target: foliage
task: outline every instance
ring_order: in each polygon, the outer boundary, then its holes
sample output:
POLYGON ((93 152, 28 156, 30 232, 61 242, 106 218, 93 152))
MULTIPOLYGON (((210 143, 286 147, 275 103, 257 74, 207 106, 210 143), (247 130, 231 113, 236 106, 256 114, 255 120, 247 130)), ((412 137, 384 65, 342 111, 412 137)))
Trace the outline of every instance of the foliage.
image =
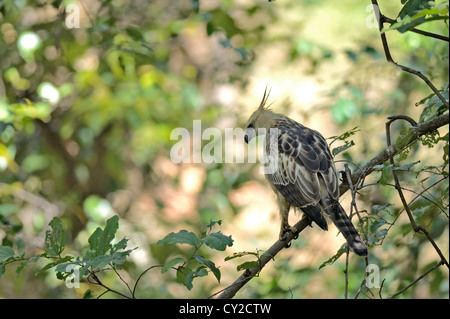
POLYGON ((177 279, 187 287, 190 291, 193 287, 192 282, 194 278, 206 276, 208 274, 207 269, 211 271, 216 278, 218 282, 220 282, 221 276, 221 272, 216 266, 214 262, 206 258, 202 255, 196 254, 199 249, 205 244, 212 249, 220 251, 224 251, 227 246, 232 246, 233 242, 231 236, 227 236, 221 233, 220 231, 211 233, 212 228, 216 223, 220 225, 223 221, 211 221, 207 226, 208 228, 208 232, 202 234, 202 238, 198 238, 194 233, 183 230, 177 233, 171 233, 169 234, 157 243, 158 245, 175 244, 187 244, 195 248, 191 256, 185 260, 183 258, 177 257, 167 262, 161 270, 162 274, 179 263, 183 264, 174 269, 177 271, 177 279), (196 264, 197 268, 193 269, 191 264, 196 264))
POLYGON ((161 0, 115 1, 0 1, 0 296, 7 298, 87 298, 107 296, 113 298, 207 298, 230 284, 228 280, 256 268, 259 274, 239 296, 258 298, 293 298, 391 297, 400 292, 403 298, 448 298, 448 272, 433 245, 448 248, 448 181, 449 141, 448 126, 429 132, 413 143, 415 125, 399 119, 391 123, 390 136, 398 151, 393 160, 375 165, 367 176, 353 183, 353 189, 342 197, 347 212, 370 247, 368 260, 354 258, 332 228, 328 233, 310 228, 261 270, 260 255, 277 239, 278 218, 266 184, 253 163, 199 163, 175 164, 170 160, 171 132, 176 128, 193 129, 193 120, 202 119, 202 127, 242 127, 268 81, 274 88, 274 110, 283 112, 322 132, 328 139, 343 181, 387 147, 385 118, 402 113, 422 125, 448 113, 448 1, 403 0, 380 3, 385 25, 380 34, 385 35, 396 65, 387 62, 376 19, 372 17, 370 1, 191 1, 161 0), (377 289, 364 287, 366 262, 379 266, 383 286, 377 289), (81 11, 80 27, 70 27, 75 11, 81 11), (405 193, 406 206, 400 201, 398 188, 405 193), (423 74, 436 90, 416 74, 423 74), (404 72, 403 64, 417 73, 404 72))
MULTIPOLYGON (((89 282, 97 283, 106 289, 99 297, 110 291, 127 298, 136 298, 135 293, 139 280, 147 271, 155 266, 146 269, 139 277, 135 284, 133 290, 129 289, 129 295, 118 292, 104 285, 97 276, 111 269, 117 274, 118 279, 123 280, 118 272, 134 249, 126 250, 128 239, 124 238, 117 242, 116 233, 119 227, 119 216, 114 216, 107 220, 104 229, 97 228, 88 239, 89 247, 83 249, 86 253, 81 257, 76 257, 68 254, 64 256, 61 255, 66 247, 66 235, 61 220, 55 216, 49 224, 51 229, 46 231, 44 252, 35 256, 25 258, 23 254, 16 254, 10 246, 0 246, 0 278, 4 274, 6 266, 15 262, 21 262, 16 271, 18 276, 29 263, 37 263, 39 259, 46 259, 50 262, 38 267, 36 274, 52 269, 56 272, 56 278, 65 281, 68 288, 78 285, 80 280, 87 277, 89 282)), ((209 232, 203 233, 203 237, 199 239, 194 233, 183 230, 177 233, 171 233, 157 243, 158 245, 177 244, 189 244, 195 248, 194 253, 186 260, 179 257, 172 259, 162 266, 161 275, 172 268, 176 271, 178 280, 190 290, 194 287, 192 283, 194 278, 208 275, 208 268, 220 283, 221 271, 215 266, 214 262, 197 253, 204 243, 212 249, 223 251, 228 246, 232 246, 233 241, 230 236, 226 236, 220 232, 211 232, 215 223, 221 225, 221 221, 212 221, 207 226, 209 232), (197 267, 192 271, 192 265, 197 267), (174 266, 181 263, 176 269, 174 266)), ((89 289, 82 295, 86 298, 93 298, 93 292, 89 289)))
POLYGON ((396 20, 397 22, 392 24, 388 29, 383 30, 383 32, 391 30, 396 30, 402 33, 409 31, 413 28, 422 24, 436 20, 448 20, 448 11, 449 7, 447 2, 437 3, 433 1, 415 0, 409 0, 407 1, 401 1, 404 5, 400 11, 398 15, 396 20))

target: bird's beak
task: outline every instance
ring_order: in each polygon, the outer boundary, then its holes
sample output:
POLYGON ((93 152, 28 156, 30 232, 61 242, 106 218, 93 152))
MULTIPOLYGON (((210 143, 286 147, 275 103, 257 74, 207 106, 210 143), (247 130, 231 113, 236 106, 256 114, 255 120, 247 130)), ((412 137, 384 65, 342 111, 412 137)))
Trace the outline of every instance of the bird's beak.
POLYGON ((244 139, 247 144, 248 144, 251 139, 256 136, 256 130, 253 128, 247 128, 246 130, 245 128, 244 135, 244 139))

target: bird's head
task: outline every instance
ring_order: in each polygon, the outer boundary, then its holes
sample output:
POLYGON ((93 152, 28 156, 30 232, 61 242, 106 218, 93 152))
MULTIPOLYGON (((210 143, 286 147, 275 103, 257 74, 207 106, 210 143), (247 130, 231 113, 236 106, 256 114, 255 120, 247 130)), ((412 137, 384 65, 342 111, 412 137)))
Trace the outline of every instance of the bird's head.
POLYGON ((268 93, 266 88, 262 100, 258 108, 250 117, 247 123, 244 134, 244 139, 246 143, 249 143, 252 138, 258 135, 264 134, 271 126, 273 121, 273 117, 274 113, 267 108, 271 105, 266 106, 267 100, 270 94, 270 89, 268 93))

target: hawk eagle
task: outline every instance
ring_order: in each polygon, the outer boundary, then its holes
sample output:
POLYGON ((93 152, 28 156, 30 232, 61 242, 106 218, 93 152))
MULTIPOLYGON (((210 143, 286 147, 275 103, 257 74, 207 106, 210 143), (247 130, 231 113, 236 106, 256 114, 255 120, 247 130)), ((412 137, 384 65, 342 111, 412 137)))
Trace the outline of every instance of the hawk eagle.
POLYGON ((272 157, 271 165, 265 165, 265 176, 277 196, 281 219, 280 241, 284 239, 284 235, 286 231, 298 232, 295 228, 289 226, 288 217, 291 206, 299 208, 324 231, 328 228, 324 215, 328 216, 345 238, 351 250, 358 255, 367 256, 367 247, 352 224, 339 202, 339 191, 338 178, 333 159, 325 138, 318 132, 308 128, 284 115, 272 112, 266 105, 269 94, 266 87, 263 98, 258 108, 250 117, 246 127, 244 137, 246 144, 255 136, 265 132, 265 158, 272 157))

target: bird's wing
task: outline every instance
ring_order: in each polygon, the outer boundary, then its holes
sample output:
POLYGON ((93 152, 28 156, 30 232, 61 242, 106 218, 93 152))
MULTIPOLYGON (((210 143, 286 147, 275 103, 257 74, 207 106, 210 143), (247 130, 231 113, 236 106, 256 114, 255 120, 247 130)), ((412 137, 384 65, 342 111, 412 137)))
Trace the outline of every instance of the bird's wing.
POLYGON ((268 173, 266 171, 266 177, 277 189, 293 206, 300 207, 315 205, 320 201, 322 196, 327 195, 335 199, 339 197, 338 180, 332 157, 325 139, 316 131, 307 128, 295 122, 296 125, 279 127, 276 134, 271 134, 266 140, 266 155, 272 156, 275 161, 274 165, 268 173))

